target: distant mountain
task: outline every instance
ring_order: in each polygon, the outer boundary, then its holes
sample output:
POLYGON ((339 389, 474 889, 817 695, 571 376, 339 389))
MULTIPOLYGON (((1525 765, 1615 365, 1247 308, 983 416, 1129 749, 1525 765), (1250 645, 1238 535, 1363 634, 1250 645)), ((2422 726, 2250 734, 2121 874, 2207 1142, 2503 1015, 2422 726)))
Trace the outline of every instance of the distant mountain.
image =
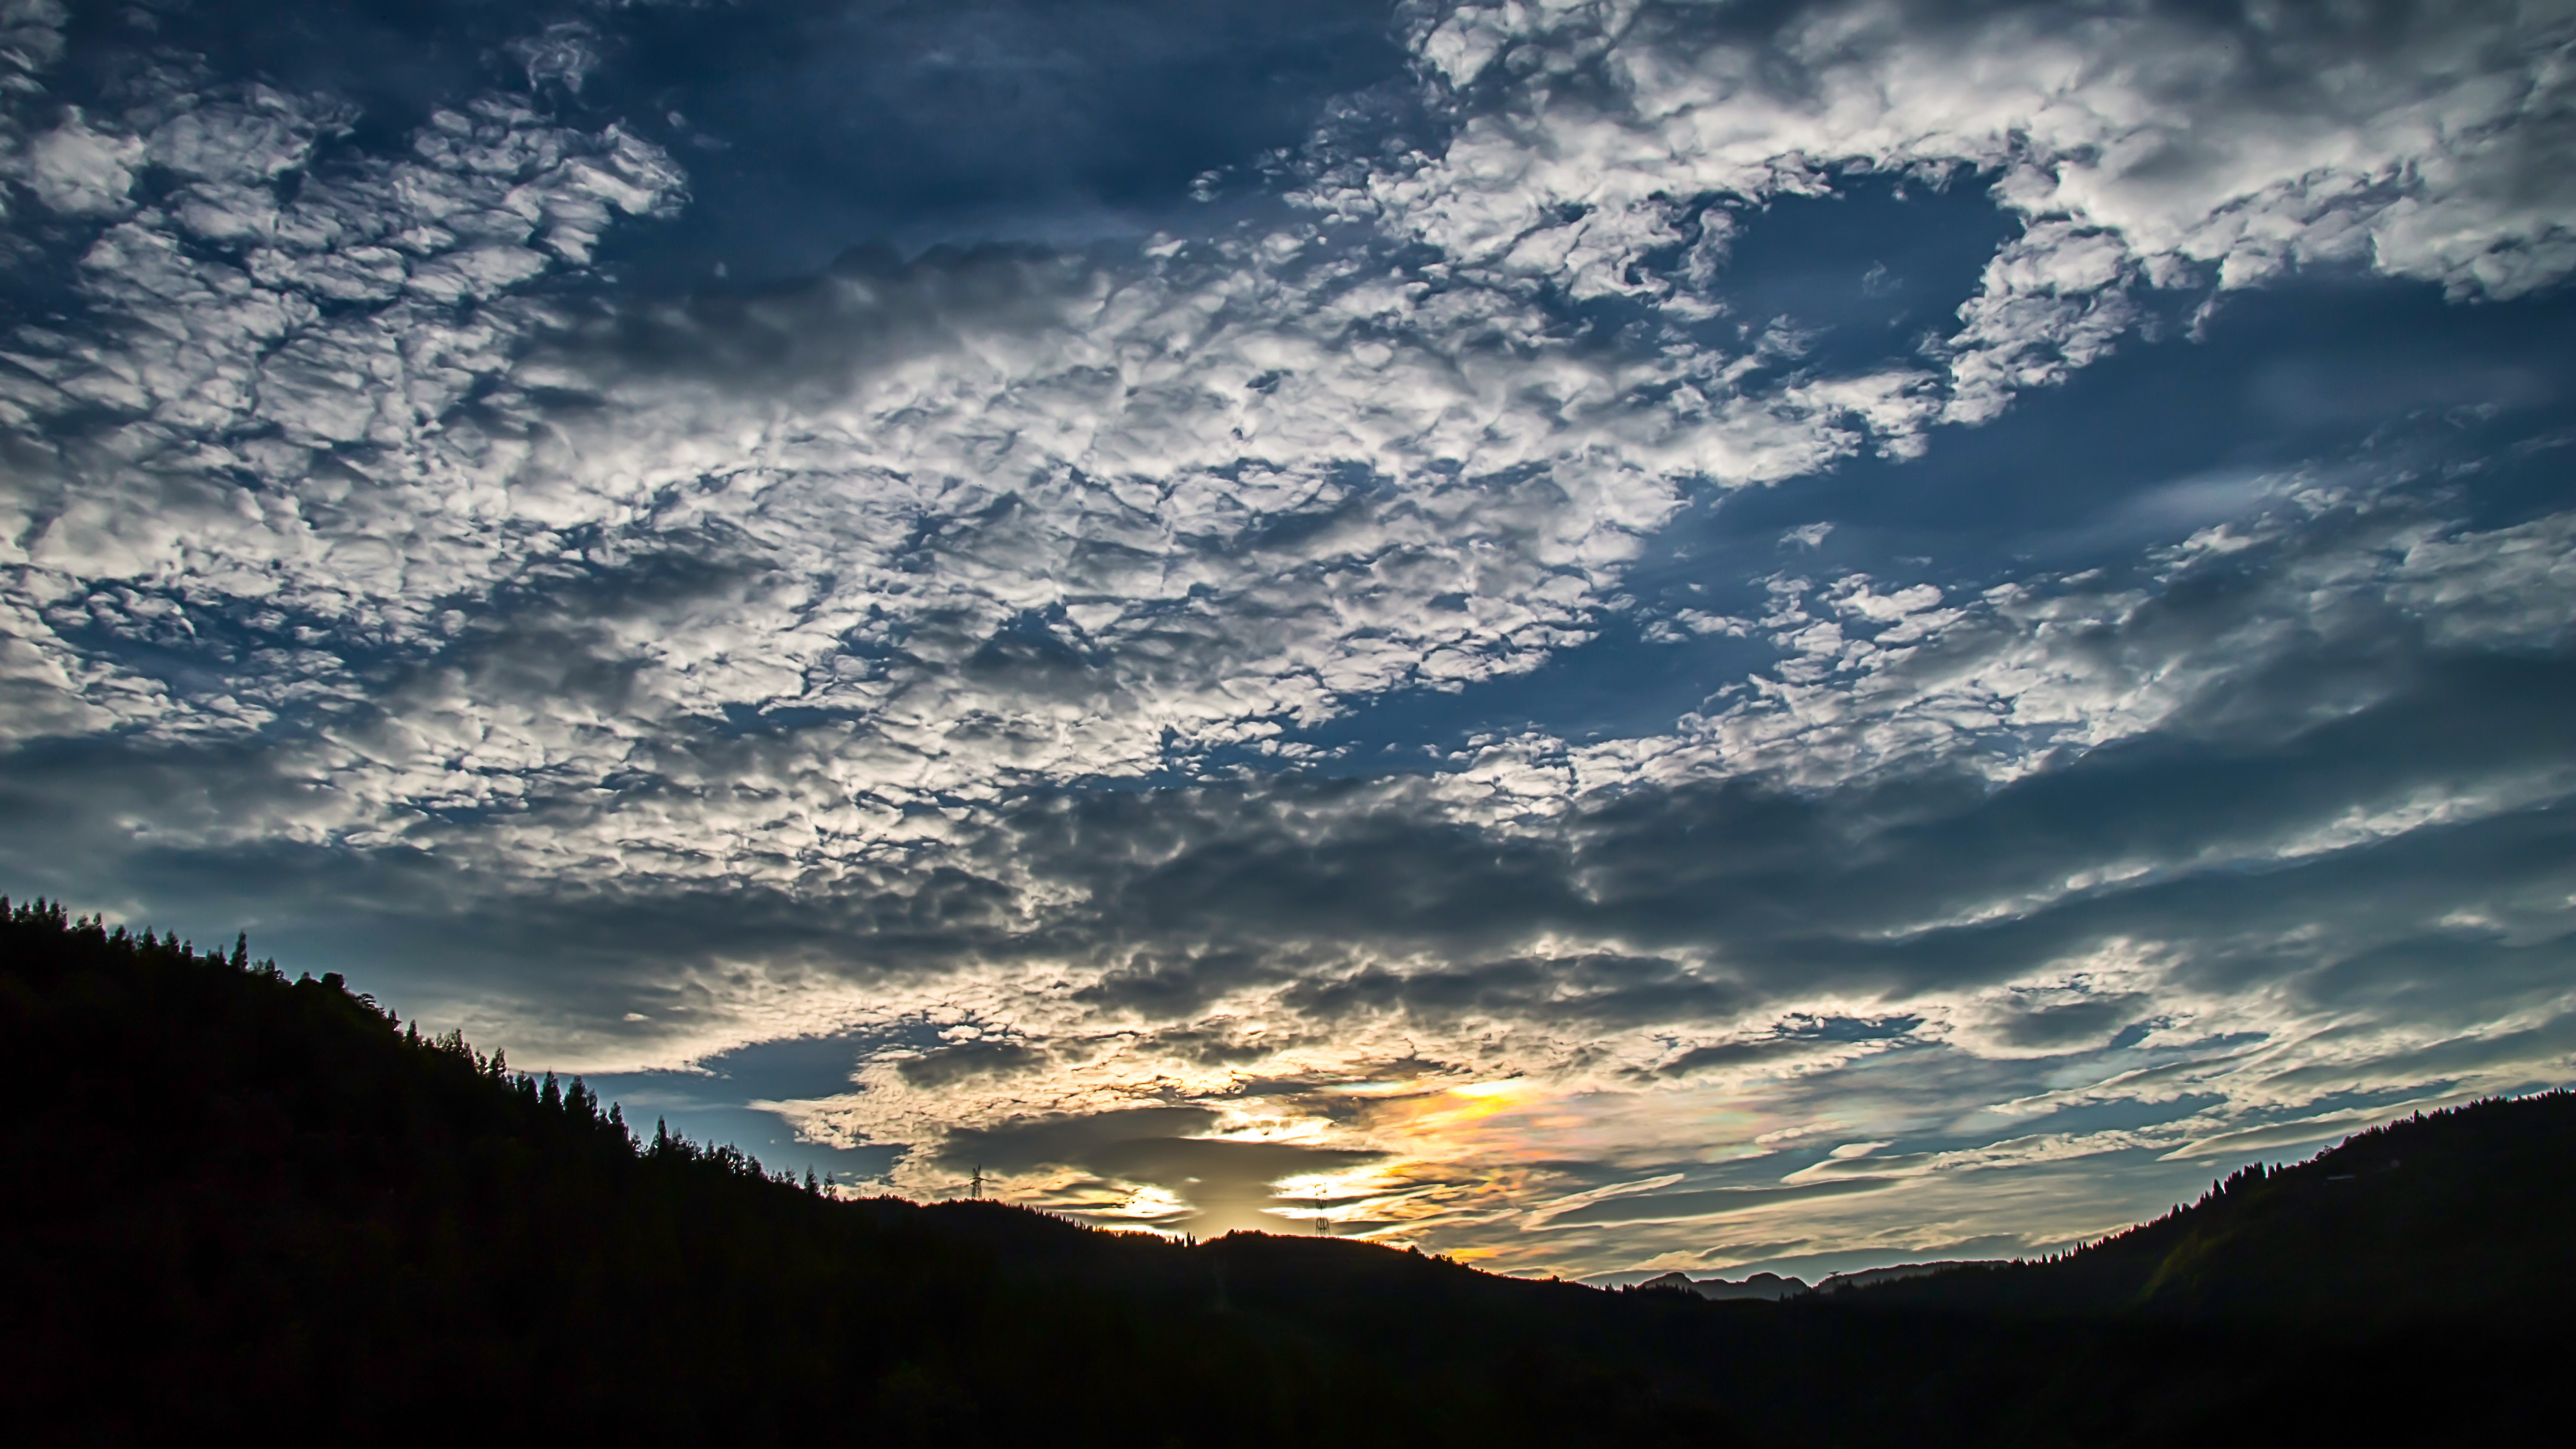
POLYGON ((1683 1290, 1712 1301, 1739 1300, 1777 1301, 1811 1292, 1830 1293, 1932 1274, 1960 1268, 2004 1266, 1999 1262, 1973 1261, 1943 1261, 1901 1265, 1830 1275, 1811 1287, 1801 1279, 1761 1271, 1736 1282, 1717 1277, 1694 1279, 1677 1270, 1633 1284, 1635 1290, 1683 1290))
POLYGON ((268 1444, 454 1442, 464 1437, 697 1445, 827 1435, 895 1446, 965 1441, 1230 1445, 2153 1445, 2251 1440, 2489 1443, 2554 1412, 2576 1200, 2576 1097, 2483 1103, 2362 1134, 2307 1165, 2234 1173, 2197 1204, 2049 1263, 1935 1265, 1821 1294, 1767 1274, 1615 1292, 1487 1275, 1439 1258, 1358 1243, 1237 1233, 1199 1245, 1103 1231, 992 1203, 834 1202, 732 1150, 634 1130, 579 1082, 527 1077, 453 1036, 425 1039, 334 976, 291 979, 238 944, 223 955, 0 901, 0 1392, 14 1443, 112 1445, 252 1433, 268 1444))
POLYGON ((1924 1276, 1959 1268, 1992 1266, 1983 1261, 1938 1261, 1927 1263, 1898 1265, 1827 1276, 1816 1285, 1816 1292, 1834 1292, 1924 1276))
POLYGON ((1809 1291, 1807 1284, 1795 1277, 1785 1277, 1767 1272, 1757 1273, 1739 1281, 1712 1278, 1695 1280, 1680 1272, 1673 1272, 1635 1284, 1636 1289, 1683 1289, 1708 1300, 1727 1300, 1748 1299, 1773 1301, 1809 1291))

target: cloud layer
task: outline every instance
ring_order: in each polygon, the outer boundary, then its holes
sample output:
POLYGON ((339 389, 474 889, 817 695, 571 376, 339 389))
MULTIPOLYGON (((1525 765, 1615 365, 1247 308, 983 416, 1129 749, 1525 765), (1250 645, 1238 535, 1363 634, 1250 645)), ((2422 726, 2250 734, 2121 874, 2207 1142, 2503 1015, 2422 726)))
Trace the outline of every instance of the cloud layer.
MULTIPOLYGON (((854 233, 831 264, 717 279, 757 176, 845 164, 742 105, 768 51, 671 71, 656 20, 543 16, 402 76, 203 54, 24 3, 6 11, 7 330, 0 352, 0 709, 11 881, 136 913, 212 912, 388 974, 406 1008, 572 1070, 707 1073, 764 1042, 832 1042, 831 1064, 757 1097, 818 1149, 893 1148, 892 1185, 935 1192, 980 1169, 1028 1201, 1192 1232, 1313 1220, 1532 1268, 1591 1270, 2056 1242, 2154 1210, 2218 1155, 2287 1149, 2428 1099, 2562 1080, 2570 1057, 2568 693, 2576 601, 2563 279, 2576 261, 2564 167, 2568 7, 1462 5, 1268 35, 1262 45, 1380 47, 1409 64, 1345 94, 1268 102, 1304 135, 1168 181, 1090 81, 1030 91, 1101 190, 909 252, 854 233), (2202 438, 2190 469, 2148 477, 2077 421, 2093 408, 2202 438), (2222 361, 2251 368, 2253 412, 2155 402, 2222 361), (2012 470, 1907 501, 1992 439, 2015 439, 2012 470)), ((974 226, 869 161, 879 200, 829 216, 772 198, 777 228, 815 237, 909 208, 945 240, 974 226)), ((851 81, 918 104, 956 37, 930 26, 851 81)), ((999 10, 996 57, 1045 52, 1042 22, 999 10)), ((1153 104, 1216 104, 1202 74, 1153 104)))

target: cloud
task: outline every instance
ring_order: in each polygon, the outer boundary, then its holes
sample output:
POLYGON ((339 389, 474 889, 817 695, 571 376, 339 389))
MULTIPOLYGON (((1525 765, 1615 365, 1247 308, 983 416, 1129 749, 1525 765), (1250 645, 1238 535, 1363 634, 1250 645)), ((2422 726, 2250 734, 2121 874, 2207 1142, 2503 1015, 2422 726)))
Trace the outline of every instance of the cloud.
POLYGON ((1281 1220, 1267 1210, 1285 1202, 1274 1190, 1284 1179, 1343 1171, 1382 1160, 1383 1152, 1281 1141, 1241 1140, 1195 1135, 1217 1126, 1217 1113, 1199 1108, 1174 1106, 1132 1108, 1085 1115, 1060 1114, 1014 1119, 990 1127, 952 1131, 942 1144, 936 1162, 953 1170, 989 1169, 1024 1174, 1051 1167, 1072 1167, 1124 1183, 1159 1188, 1195 1210, 1167 1224, 1220 1232, 1234 1228, 1279 1228, 1281 1220))
POLYGON ((1731 982, 1701 976, 1679 961, 1661 957, 1578 956, 1559 958, 1520 958, 1405 974, 1375 967, 1338 979, 1309 977, 1284 992, 1283 1003, 1308 1016, 1327 1019, 1370 1010, 1400 1009, 1417 1019, 1491 1018, 1537 1015, 1618 1025, 1724 1015, 1743 998, 1731 982))
POLYGON ((1654 1076, 1684 1077, 1705 1071, 1739 1066, 1777 1064, 1788 1058, 1812 1058, 1818 1052, 1815 1043, 1795 1038, 1769 1037, 1695 1047, 1654 1069, 1654 1076))
POLYGON ((1876 1150, 1894 1144, 1885 1142, 1850 1144, 1783 1178, 1784 1183, 1803 1184, 1860 1181, 1885 1183, 1942 1173, 2015 1167, 2060 1162, 2160 1145, 2171 1133, 2111 1132, 2037 1134, 1996 1141, 1979 1147, 1885 1155, 1876 1150))
POLYGON ((1568 1211, 1611 1198, 1655 1191, 1683 1181, 1686 1174, 1675 1172, 1622 1183, 1615 1183, 1593 1188, 1549 1201, 1532 1209, 1527 1220, 1531 1225, 1539 1225, 1558 1212, 1568 1211))
POLYGON ((1180 1140, 1181 1134, 1210 1131, 1217 1125, 1218 1114, 1209 1108, 1176 1105, 1132 1108, 1088 1115, 1058 1114, 1013 1119, 992 1127, 954 1132, 942 1146, 940 1162, 950 1167, 986 1164, 1000 1171, 1025 1171, 1052 1165, 1082 1166, 1091 1156, 1132 1141, 1180 1140))
MULTIPOLYGON (((10 331, 0 349, 0 868, 53 894, 233 929, 389 975, 371 987, 534 1063, 676 1070, 811 1042, 819 1067, 758 1097, 814 1140, 896 1155, 891 1186, 941 1191, 978 1164, 1030 1199, 1157 1224, 1277 1224, 1286 1180, 1369 1209, 1370 1232, 1564 1258, 1708 1253, 1703 1218, 1800 1203, 1820 1252, 1893 1239, 1863 1191, 1904 1180, 1909 1243, 1954 1239, 1961 1172, 2027 1174, 2011 1231, 2064 1235, 2184 1180, 2159 1154, 2245 1150, 2372 1102, 2564 1075, 2575 521, 2556 493, 2566 199, 2545 162, 2562 119, 2557 10, 2382 7, 2374 19, 2205 7, 1832 5, 1407 10, 1423 84, 1354 95, 1128 219, 989 229, 922 212, 955 246, 862 247, 842 212, 711 203, 808 166, 698 76, 681 119, 629 104, 678 36, 802 35, 797 17, 525 19, 398 97, 369 57, 245 68, 172 39, 98 94, 78 89, 50 7, 7 12, 10 331), (2210 433, 2205 455, 2120 473, 2091 414, 2026 405, 2124 349, 2104 395, 2239 356, 2248 409, 2134 426, 2210 433), (1751 271, 1870 207, 1865 226, 1938 237, 1834 283, 1888 314, 1786 304, 1751 271), (720 283, 704 262, 771 223, 797 233, 720 283), (2375 327, 2386 370, 2314 358, 2375 327)), ((899 99, 951 50, 963 95, 1046 56, 1047 18, 987 45, 931 18, 851 67, 899 99)), ((1094 160, 1130 146, 1103 45, 1082 36, 1026 96, 1094 160)), ((1142 6, 1110 27, 1184 66, 1216 62, 1142 6)), ((939 153, 1017 176, 1001 120, 939 153)), ((1144 196, 1107 162, 1073 189, 1144 196)))
POLYGON ((1875 1181, 1804 1184, 1790 1187, 1725 1189, 1642 1195, 1610 1199, 1546 1218, 1545 1227, 1569 1227, 1688 1221, 1720 1217, 1802 1201, 1885 1190, 1890 1184, 1875 1181))
POLYGON ((2152 997, 2143 992, 2092 993, 2079 990, 2055 992, 2018 992, 1986 1026, 2003 1049, 2044 1053, 2077 1049, 2101 1044, 2145 1014, 2152 1005, 2152 997))
POLYGON ((130 136, 102 135, 86 126, 77 108, 72 108, 59 126, 28 142, 22 176, 40 201, 55 212, 77 216, 115 213, 123 209, 145 146, 130 136))
POLYGON ((2405 1102, 2387 1106, 2352 1109, 2225 1133, 2190 1141, 2163 1155, 2166 1160, 2184 1160, 2220 1156, 2262 1155, 2267 1149, 2317 1142, 2330 1137, 2344 1137, 2413 1112, 2453 1105, 2477 1095, 2468 1093, 2405 1102))
MULTIPOLYGON (((1853 1046, 1894 1030, 1996 1059, 2101 1050, 2120 1026, 2149 1021, 2159 1041, 2213 1020, 2264 1024, 2286 1044, 2355 1010, 2422 1022, 2546 996, 2562 922, 2548 892, 2564 872, 2551 816, 2555 665, 2395 658, 2377 702, 2317 721, 2299 688, 2278 694, 2280 714, 2249 712, 2269 665, 2221 632, 2235 682, 2217 715, 2193 707, 2155 717, 2182 738, 2097 747, 1991 784, 1972 772, 1870 775, 1819 791, 1746 781, 1646 786, 1621 773, 1537 819, 1488 813, 1486 786, 1466 776, 1332 785, 1289 782, 1030 800, 965 820, 930 814, 921 875, 899 860, 820 895, 791 885, 755 909, 738 882, 703 930, 653 929, 658 969, 710 974, 748 941, 816 963, 815 1010, 901 1012, 932 1000, 965 1001, 1024 1032, 1029 1051, 1113 1012, 1162 1024, 1117 1071, 1165 1061, 1215 1088, 1302 1061, 1352 1068, 1426 1030, 1501 1068, 1766 1076, 1854 1062, 1853 1046), (2381 955, 2400 942, 2500 930, 2530 947, 2467 957, 2482 965, 2428 997, 2427 977, 2381 955), (2442 723, 2465 707, 2486 722, 2473 739, 2442 723), (2286 998, 2265 985, 2285 972, 2310 985, 2286 998), (1554 938, 1548 954, 1492 948, 1554 938), (766 912, 775 934, 742 936, 766 912)), ((612 808, 546 802, 529 817, 421 819, 399 836, 439 855, 458 910, 485 908, 524 849, 619 861, 597 911, 563 916, 566 942, 642 902, 711 877, 716 864, 680 853, 709 819, 760 830, 797 753, 749 739, 701 754, 690 789, 643 787, 612 808), (663 812, 672 853, 656 859, 646 810, 663 812)), ((356 732, 305 753, 268 751, 194 824, 153 799, 187 799, 201 762, 185 753, 133 764, 132 808, 152 813, 165 848, 227 853, 283 830, 333 840, 374 808, 316 764, 383 756, 377 740, 356 732)), ((620 676, 564 672, 584 657, 515 630, 482 670, 536 669, 546 698, 617 700, 620 676)), ((1057 1091, 1064 1079, 1015 1056, 1011 1077, 916 1065, 950 1091, 1057 1091)), ((2344 563, 2292 553, 2281 564, 2305 588, 2346 576, 2344 563)), ((94 800, 119 777, 93 755, 62 779, 94 800)), ((2284 1058, 2234 1080, 2245 1093, 2300 1064, 2284 1058)), ((437 695, 417 694, 399 712, 417 731, 437 695)), ((2127 626, 2151 641, 2169 627, 2148 612, 2127 626)), ((849 1017, 797 1017, 799 1031, 834 1029, 849 1017)), ((51 787, 19 770, 21 799, 51 787)), ((751 1014, 724 1031, 772 1030, 751 1014)))
POLYGON ((2553 283, 2576 266, 2576 195, 2541 157, 2576 110, 2554 61, 2576 22, 2561 6, 2398 5, 2358 13, 2312 7, 1959 5, 1861 1, 1747 11, 1659 4, 1538 8, 1465 3, 1426 14, 1415 33, 1427 72, 1455 98, 1457 135, 1412 169, 1325 194, 1330 205, 1369 212, 1491 274, 1589 295, 1667 296, 1705 282, 1687 268, 1667 279, 1653 259, 1724 237, 1706 201, 1815 193, 1841 168, 1992 177, 1997 198, 2028 219, 2025 235, 1998 253, 1944 352, 1950 418, 1990 418, 2016 389, 2055 382, 2098 358, 2142 317, 2130 291, 2208 278, 2226 289, 2256 284, 2303 264, 2355 264, 2440 283, 2457 295, 2516 296, 2553 283))
POLYGON ((896 1070, 906 1082, 920 1088, 937 1089, 978 1077, 1004 1076, 1036 1070, 1050 1059, 1043 1050, 1008 1040, 977 1039, 933 1051, 900 1063, 896 1070))
MULTIPOLYGON (((614 129, 579 137, 500 97, 437 114, 413 139, 420 160, 277 209, 252 194, 348 119, 331 108, 264 93, 168 118, 147 142, 213 187, 170 225, 136 223, 103 239, 96 264, 170 279, 141 290, 91 283, 138 322, 181 298, 211 347, 229 330, 265 349, 251 415, 292 443, 412 449, 429 471, 370 468, 354 493, 344 458, 241 457, 306 495, 291 526, 241 527, 248 494, 206 480, 101 510, 96 487, 33 531, 46 591, 95 575, 136 577, 133 610, 246 611, 275 631, 380 619, 402 649, 447 648, 436 604, 563 578, 561 539, 594 530, 576 574, 646 569, 677 552, 723 563, 744 582, 577 643, 634 685, 621 703, 670 726, 811 715, 858 725, 873 798, 838 828, 895 844, 914 805, 1008 782, 1141 774, 1327 718, 1369 696, 1516 674, 1589 637, 1637 542, 1679 506, 1678 468, 1749 482, 1812 466, 1852 447, 1840 403, 1812 391, 1735 397, 1712 375, 1640 413, 1617 389, 1697 368, 1548 342, 1548 313, 1505 287, 1415 295, 1375 280, 1361 251, 1226 241, 1125 256, 995 252, 869 260, 766 291, 645 305, 597 296, 557 311, 489 307, 465 332, 434 327, 396 300, 507 299, 541 271, 587 256, 611 217, 666 212, 680 193, 670 157, 614 129), (280 239, 254 255, 249 287, 199 285, 167 249, 186 227, 280 239), (349 413, 358 378, 408 376, 412 422, 349 413), (392 304, 360 330, 303 319, 308 298, 392 304), (539 170, 500 207, 463 179, 502 162, 539 170), (226 540, 220 571, 181 549, 181 519, 226 540), (453 238, 422 258, 390 243, 427 225, 453 238), (482 514, 426 500, 465 481, 482 514), (799 399, 789 421, 751 419, 782 396, 799 399), (383 340, 400 332, 415 353, 397 366, 383 340), (1120 401, 1096 391, 1116 356, 1120 401)), ((228 699, 176 703, 141 679, 88 692, 158 720, 257 728, 346 674, 330 651, 265 651, 228 699)), ((95 393, 150 409, 202 369, 130 392, 151 371, 129 358, 54 361, 43 408, 95 393)), ((519 761, 597 780, 645 766, 615 728, 519 761)), ((467 679, 451 711, 499 766, 517 706, 467 679)), ((49 657, 28 679, 120 666, 48 622, 28 642, 49 657)), ((1818 619, 1794 634, 1801 649, 1855 655, 1855 622, 1818 619)), ((1952 614, 1913 607, 1873 648, 1939 636, 1952 614)), ((1861 592, 1833 605, 1857 620, 1876 596, 1861 592)), ((43 697, 30 719, 77 717, 43 697)))

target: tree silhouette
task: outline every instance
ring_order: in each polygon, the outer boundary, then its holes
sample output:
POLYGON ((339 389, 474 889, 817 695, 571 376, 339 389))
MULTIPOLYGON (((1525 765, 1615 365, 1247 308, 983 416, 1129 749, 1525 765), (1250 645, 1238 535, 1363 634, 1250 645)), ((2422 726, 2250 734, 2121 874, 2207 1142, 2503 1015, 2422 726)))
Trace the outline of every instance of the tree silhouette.
POLYGON ((2490 1442, 2555 1408, 2557 1320, 2576 1278, 2566 1225, 2576 1204, 2576 1101, 2562 1092, 2423 1115, 2367 1131, 2305 1164, 2229 1171, 2197 1203, 2063 1254, 1773 1303, 1501 1278, 1425 1253, 1317 1237, 1232 1234, 1207 1242, 1095 1231, 1019 1207, 841 1198, 725 1144, 694 1144, 659 1120, 646 1143, 579 1078, 521 1074, 451 1031, 427 1038, 336 976, 287 978, 273 962, 68 915, 58 902, 0 905, 0 1355, 0 1390, 17 1442, 149 1443, 221 1423, 279 1441, 453 1442, 468 1435, 688 1444, 859 1432, 874 1442, 1177 1440, 1192 1445, 2116 1444, 2261 1437, 2490 1442))

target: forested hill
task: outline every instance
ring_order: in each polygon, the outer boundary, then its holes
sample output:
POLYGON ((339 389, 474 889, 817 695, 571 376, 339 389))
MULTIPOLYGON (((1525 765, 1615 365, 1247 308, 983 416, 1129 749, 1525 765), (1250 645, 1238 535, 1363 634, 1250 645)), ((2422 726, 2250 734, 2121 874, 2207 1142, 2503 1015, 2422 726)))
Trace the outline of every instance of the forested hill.
POLYGON ((1347 1242, 1243 1233, 1191 1246, 994 1205, 832 1201, 733 1152, 637 1134, 577 1083, 527 1078, 454 1037, 426 1039, 335 977, 291 979, 238 944, 219 954, 0 901, 0 1362, 0 1393, 16 1442, 103 1444, 254 1432, 263 1442, 454 1442, 461 1437, 706 1444, 825 1434, 884 1444, 1029 1441, 1163 1445, 2162 1444, 2343 1431, 2369 1439, 2498 1431, 2546 1402, 2563 1294, 2567 1196, 2565 1142, 2566 1099, 2483 1108, 2363 1136, 2326 1185, 2403 1209, 2317 1238, 2300 1170, 2265 1177, 2070 1261, 1771 1304, 1499 1278, 1432 1257, 1347 1242), (2473 1287, 2353 1317, 2299 1286, 2428 1264, 2473 1287), (2361 1361, 2376 1366, 2371 1394, 2332 1391, 2361 1361), (2484 1209, 2477 1184, 2520 1183, 2484 1209))
POLYGON ((2473 1323, 2576 1300, 2576 1093, 2560 1090, 2512 1100, 2486 1100, 2366 1129, 2308 1161, 2279 1167, 2247 1166, 2218 1181, 2199 1201, 2053 1261, 1963 1265, 1930 1275, 1879 1284, 1842 1295, 1849 1303, 2042 1316, 2121 1312, 2155 1320, 2277 1324, 2340 1331, 2448 1321, 2473 1323))
POLYGON ((332 977, 290 980, 271 964, 102 929, 44 905, 8 910, 0 934, 0 1216, 0 1396, 16 1425, 54 1425, 65 1442, 135 1442, 242 1420, 273 1439, 732 1442, 825 1432, 903 1444, 1031 1441, 1311 1445, 1321 1439, 1420 1444, 1726 1442, 1726 1416, 1681 1383, 1663 1387, 1580 1352, 1543 1364, 1435 1342, 1421 1330, 1494 1315, 1456 1300, 1500 1291, 1544 1335, 1575 1344, 1621 1305, 1586 1288, 1505 1280, 1413 1254, 1248 1236, 1192 1248, 995 1205, 834 1201, 762 1172, 751 1158, 658 1135, 644 1143, 577 1083, 529 1079, 453 1037, 426 1039, 332 977), (1348 1280, 1333 1309, 1304 1322, 1273 1310, 1279 1278, 1348 1280))

